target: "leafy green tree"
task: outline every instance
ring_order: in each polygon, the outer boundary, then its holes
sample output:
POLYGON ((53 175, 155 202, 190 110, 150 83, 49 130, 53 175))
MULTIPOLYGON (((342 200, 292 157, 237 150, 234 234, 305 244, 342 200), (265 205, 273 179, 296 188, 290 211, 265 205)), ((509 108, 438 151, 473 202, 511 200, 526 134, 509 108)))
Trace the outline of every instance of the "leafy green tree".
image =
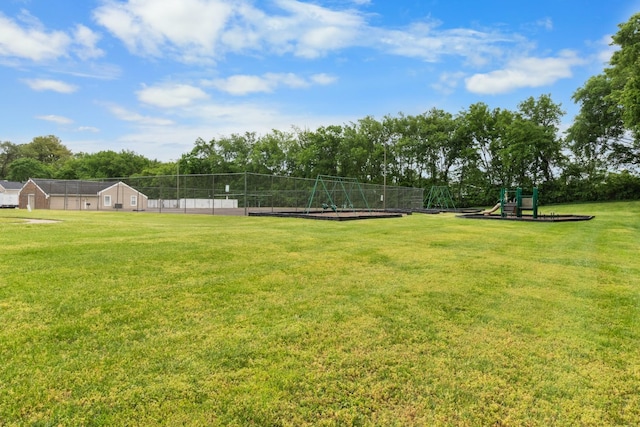
POLYGON ((51 178, 53 174, 51 166, 32 158, 21 158, 14 161, 9 165, 7 179, 12 181, 23 182, 27 181, 30 178, 51 178))
POLYGON ((456 122, 452 114, 440 109, 433 108, 428 112, 422 115, 424 122, 424 131, 429 135, 428 152, 431 153, 431 158, 426 157, 427 161, 434 166, 431 175, 440 184, 448 185, 450 180, 450 176, 452 169, 456 163, 460 154, 461 145, 456 137, 456 122))
POLYGON ((319 127, 316 131, 302 130, 298 130, 297 134, 298 144, 296 151, 297 176, 308 178, 314 178, 318 175, 328 175, 335 176, 341 174, 341 170, 346 167, 344 156, 338 156, 341 152, 343 133, 342 126, 319 127))
POLYGON ((494 180, 493 185, 501 187, 513 187, 517 177, 526 175, 526 171, 523 160, 525 157, 527 143, 523 143, 514 130, 518 129, 516 124, 518 117, 512 111, 504 109, 495 109, 491 111, 492 121, 492 129, 490 129, 492 138, 486 150, 488 154, 490 173, 494 180))
POLYGON ((223 137, 217 140, 215 147, 218 155, 217 159, 219 162, 215 167, 215 171, 223 173, 239 173, 247 171, 250 159, 251 148, 255 142, 257 137, 255 132, 246 132, 243 134, 233 134, 227 137, 223 137))
POLYGON ((259 173, 277 175, 286 175, 288 171, 286 169, 286 150, 292 145, 292 134, 275 130, 257 139, 251 148, 249 159, 249 171, 259 173))
POLYGON ((534 184, 540 183, 540 176, 547 182, 554 180, 554 168, 560 168, 564 160, 563 152, 563 141, 559 136, 559 126, 565 113, 559 104, 554 103, 550 95, 542 95, 537 99, 530 97, 519 104, 519 111, 523 118, 535 126, 528 127, 529 133, 528 137, 533 150, 533 163, 531 167, 532 179, 534 184))
POLYGON ((177 165, 173 166, 173 170, 171 173, 192 174, 208 174, 216 172, 221 172, 223 161, 217 150, 217 143, 215 138, 208 142, 199 137, 195 143, 193 148, 188 154, 183 154, 177 165))
POLYGON ((400 112, 398 117, 394 117, 386 116, 383 122, 389 131, 389 140, 387 144, 387 183, 395 185, 413 185, 422 171, 417 172, 418 163, 423 164, 420 160, 421 142, 418 119, 414 116, 407 116, 400 112))
POLYGON ((539 126, 517 114, 513 114, 510 118, 510 122, 505 129, 505 138, 504 145, 500 151, 501 162, 502 166, 502 182, 505 187, 531 187, 537 182, 538 170, 536 164, 536 152, 535 148, 542 132, 539 126))
POLYGON ((150 166, 145 168, 139 173, 134 176, 138 177, 159 176, 167 176, 176 174, 177 168, 177 162, 153 162, 150 166))
POLYGON ((397 117, 385 117, 385 124, 389 131, 389 153, 392 157, 390 161, 396 182, 402 185, 419 186, 448 183, 451 170, 456 162, 458 146, 455 129, 455 120, 451 114, 439 109, 434 108, 424 113, 416 116, 401 114, 397 117))
POLYGON ((582 88, 580 88, 574 93, 572 98, 575 102, 580 104, 580 110, 566 133, 567 142, 576 162, 585 178, 590 180, 602 174, 608 168, 613 165, 624 164, 628 157, 619 155, 625 152, 629 142, 625 136, 625 132, 621 106, 615 102, 611 96, 612 86, 610 78, 604 74, 600 74, 589 79, 582 88))
POLYGON ((72 180, 77 179, 84 179, 91 178, 85 170, 84 171, 82 157, 84 154, 83 153, 74 155, 70 158, 63 162, 61 166, 55 171, 54 176, 55 178, 60 179, 72 180))
POLYGON ((72 156, 72 152, 63 144, 59 138, 53 135, 35 137, 31 142, 20 146, 21 157, 28 157, 39 161, 44 164, 52 165, 60 161, 66 160, 72 156))
POLYGON ((5 142, 0 143, 0 178, 5 179, 8 174, 8 170, 9 166, 12 162, 20 157, 20 146, 12 143, 8 141, 3 141, 5 142))
POLYGON ((341 157, 348 159, 342 162, 343 173, 350 177, 354 177, 363 182, 383 183, 384 179, 383 174, 383 169, 385 145, 388 139, 388 132, 383 123, 370 116, 359 120, 355 123, 351 123, 343 127, 343 137, 340 149, 341 157))
POLYGON ((107 150, 89 154, 85 153, 77 154, 63 163, 56 174, 56 178, 73 179, 114 178, 120 178, 133 176, 139 174, 146 168, 150 167, 155 161, 152 161, 147 158, 132 151, 124 150, 118 152, 107 150))
POLYGON ((482 205, 492 203, 494 196, 490 197, 488 202, 485 200, 486 196, 484 191, 479 191, 486 180, 485 174, 481 171, 479 166, 480 160, 479 154, 475 147, 473 138, 468 134, 469 130, 465 124, 466 120, 465 114, 461 112, 454 117, 454 133, 452 137, 452 143, 455 149, 451 156, 455 158, 453 167, 450 173, 450 178, 448 182, 451 188, 455 189, 455 193, 457 200, 457 206, 463 206, 482 205))
POLYGON ((610 62, 610 66, 604 71, 611 81, 612 91, 609 97, 623 107, 622 116, 626 128, 630 129, 635 135, 637 140, 640 136, 640 62, 637 58, 640 58, 640 13, 636 13, 625 23, 619 25, 619 30, 612 38, 613 44, 620 48, 613 53, 610 62))
POLYGON ((460 178, 459 193, 477 204, 488 204, 497 201, 500 187, 510 187, 529 183, 530 167, 533 157, 531 153, 532 145, 532 130, 537 126, 519 113, 504 109, 490 109, 485 103, 474 103, 466 110, 461 111, 456 118, 456 127, 453 138, 458 148, 456 152, 460 178))
POLYGON ((460 113, 460 125, 458 137, 465 139, 465 145, 472 148, 476 153, 473 157, 475 160, 475 167, 484 174, 481 182, 476 182, 475 185, 479 187, 489 187, 501 184, 493 166, 496 155, 496 148, 494 142, 496 131, 496 111, 491 111, 486 103, 476 103, 460 113))
POLYGON ((405 116, 401 111, 397 117, 388 115, 384 117, 382 123, 387 135, 387 141, 385 145, 386 157, 384 164, 387 178, 386 183, 392 185, 406 185, 414 178, 413 173, 408 171, 411 164, 416 156, 415 142, 413 139, 417 132, 417 125, 415 121, 412 117, 405 116))
POLYGON ((612 37, 613 45, 620 47, 612 55, 609 65, 602 74, 589 79, 584 86, 576 91, 573 97, 574 101, 581 104, 580 112, 568 133, 572 150, 578 161, 583 163, 586 175, 600 175, 600 169, 612 166, 635 165, 640 164, 640 60, 640 12, 632 16, 627 22, 619 25, 619 31, 612 37), (610 161, 610 165, 602 164, 603 157, 610 161))

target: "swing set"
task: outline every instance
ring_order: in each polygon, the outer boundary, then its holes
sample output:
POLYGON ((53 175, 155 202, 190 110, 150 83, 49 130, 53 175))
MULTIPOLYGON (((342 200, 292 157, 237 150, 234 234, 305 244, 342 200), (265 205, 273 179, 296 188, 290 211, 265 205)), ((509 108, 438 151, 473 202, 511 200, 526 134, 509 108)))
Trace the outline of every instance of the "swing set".
POLYGON ((337 216, 340 212, 349 211, 364 210, 371 212, 370 208, 359 181, 355 178, 338 177, 326 175, 318 175, 315 182, 305 213, 309 214, 313 206, 314 202, 319 203, 323 211, 331 209, 337 216))

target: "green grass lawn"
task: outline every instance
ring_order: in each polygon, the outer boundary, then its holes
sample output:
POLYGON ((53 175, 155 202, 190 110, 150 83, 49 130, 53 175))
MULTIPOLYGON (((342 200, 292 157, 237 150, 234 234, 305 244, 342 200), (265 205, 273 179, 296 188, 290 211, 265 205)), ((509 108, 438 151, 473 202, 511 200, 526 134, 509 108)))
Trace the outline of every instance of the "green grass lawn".
POLYGON ((0 426, 25 425, 182 425, 293 426, 316 425, 568 425, 640 425, 640 202, 554 206, 553 212, 596 215, 593 221, 568 223, 527 223, 459 219, 450 214, 430 215, 415 214, 404 218, 338 222, 256 217, 219 217, 191 215, 0 210, 0 426), (29 224, 19 217, 59 219, 57 224, 29 224))

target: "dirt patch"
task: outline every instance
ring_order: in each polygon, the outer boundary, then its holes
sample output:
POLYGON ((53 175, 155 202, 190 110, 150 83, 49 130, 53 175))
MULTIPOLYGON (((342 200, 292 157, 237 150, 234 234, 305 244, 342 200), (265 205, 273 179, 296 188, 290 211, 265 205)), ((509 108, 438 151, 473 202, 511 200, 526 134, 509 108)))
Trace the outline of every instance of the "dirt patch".
POLYGON ((26 219, 23 221, 29 224, 45 224, 57 223, 61 222, 57 220, 39 219, 26 219))

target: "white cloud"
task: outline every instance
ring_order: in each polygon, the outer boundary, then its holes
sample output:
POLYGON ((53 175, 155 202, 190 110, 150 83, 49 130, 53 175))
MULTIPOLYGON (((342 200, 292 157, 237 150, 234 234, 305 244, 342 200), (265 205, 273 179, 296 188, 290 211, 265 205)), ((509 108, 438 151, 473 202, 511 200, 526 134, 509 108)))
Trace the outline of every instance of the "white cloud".
POLYGON ((541 27, 547 30, 552 30, 553 28, 553 22, 551 18, 548 17, 537 21, 536 24, 541 27))
POLYGON ((266 78, 276 82, 277 84, 285 86, 291 88, 304 88, 308 87, 312 84, 304 78, 297 75, 293 73, 279 73, 281 74, 273 73, 266 73, 266 78))
POLYGON ((77 86, 73 85, 60 81, 56 80, 44 79, 26 79, 22 81, 27 84, 32 90, 39 91, 43 91, 48 90, 61 93, 68 94, 72 93, 77 91, 77 86))
POLYGON ((80 126, 82 127, 78 127, 77 130, 79 132, 87 132, 96 133, 100 132, 100 129, 95 127, 89 126, 80 126))
POLYGON ((279 5, 284 9, 290 11, 298 33, 295 39, 297 43, 295 51, 296 55, 309 58, 313 58, 323 55, 329 51, 340 49, 358 44, 359 37, 362 29, 366 28, 366 23, 361 15, 353 11, 333 11, 316 5, 290 0, 279 0, 279 5))
POLYGON ((74 31, 74 38, 77 46, 75 50, 78 56, 82 59, 91 59, 100 57, 104 55, 104 51, 96 47, 96 45, 100 38, 97 34, 87 27, 83 25, 77 25, 74 31))
POLYGON ((221 91, 223 91, 233 95, 246 95, 250 93, 265 92, 272 92, 276 86, 276 82, 263 77, 251 75, 235 75, 224 79, 216 79, 208 82, 211 86, 221 91))
POLYGON ((282 86, 295 89, 308 87, 314 84, 327 85, 334 82, 337 79, 327 74, 315 74, 306 79, 293 73, 267 73, 261 76, 251 75, 236 75, 225 78, 204 81, 203 84, 213 87, 220 91, 239 96, 246 95, 253 93, 270 93, 282 86))
POLYGON ((329 51, 353 45, 365 24, 361 15, 354 11, 335 11, 319 6, 294 0, 276 0, 275 4, 285 13, 270 16, 247 2, 227 2, 218 0, 129 0, 124 3, 106 0, 104 4, 93 12, 95 20, 123 42, 131 52, 146 56, 163 57, 168 51, 173 56, 185 62, 206 61, 215 60, 226 53, 247 50, 259 52, 266 50, 281 53, 291 52, 302 57, 315 58, 329 51))
POLYGON ((199 137, 207 140, 224 136, 228 136, 234 133, 255 132, 260 135, 268 133, 275 129, 284 131, 291 130, 294 125, 302 129, 315 129, 321 126, 326 126, 347 121, 357 122, 358 117, 333 116, 321 116, 309 115, 302 111, 289 112, 280 110, 276 106, 268 104, 251 102, 225 103, 213 103, 209 102, 186 107, 180 113, 189 120, 191 124, 175 124, 158 126, 148 122, 137 122, 131 133, 121 136, 118 140, 123 148, 135 146, 137 152, 149 157, 167 161, 193 148, 193 143, 199 137))
POLYGON ((70 124, 74 121, 66 117, 54 115, 45 115, 43 116, 36 116, 38 119, 52 122, 63 125, 70 124))
POLYGON ((457 87, 460 81, 464 78, 465 74, 464 72, 445 72, 440 75, 438 82, 431 85, 432 88, 436 90, 445 94, 449 94, 453 92, 457 87))
POLYGON ((100 37, 88 27, 79 24, 69 31, 47 30, 41 22, 24 9, 16 19, 11 19, 0 12, 0 57, 4 57, 39 62, 52 61, 70 57, 72 52, 83 60, 97 58, 104 55, 103 51, 96 46, 100 37))
POLYGON ((329 85, 334 83, 337 81, 337 77, 329 75, 325 73, 318 73, 320 74, 315 74, 310 77, 310 80, 315 83, 321 85, 329 85))
POLYGON ((67 50, 71 42, 71 38, 65 33, 61 31, 48 31, 36 20, 25 12, 23 12, 22 20, 27 22, 24 28, 14 21, 10 19, 0 12, 0 56, 10 57, 35 61, 42 61, 60 58, 67 54, 67 50))
POLYGON ((122 74, 122 70, 120 66, 112 64, 91 62, 84 62, 80 68, 78 63, 70 63, 55 67, 55 71, 61 73, 77 77, 102 80, 114 80, 119 78, 122 74))
POLYGON ((124 108, 117 105, 107 105, 107 107, 111 113, 119 119, 124 121, 133 122, 143 125, 156 126, 167 126, 175 124, 172 120, 152 117, 142 115, 138 113, 132 112, 124 108))
POLYGON ((426 21, 414 24, 403 30, 370 29, 375 36, 371 38, 382 50, 395 55, 420 59, 430 62, 440 61, 443 56, 458 56, 463 58, 472 65, 478 66, 486 64, 490 58, 500 57, 504 52, 506 44, 517 44, 523 41, 519 36, 509 35, 498 32, 487 32, 458 28, 442 30, 437 28, 442 24, 437 21, 426 21))
MULTIPOLYGON (((367 15, 355 9, 335 10, 312 3, 295 0, 274 0, 275 11, 259 9, 254 2, 239 0, 232 2, 217 0, 129 0, 123 2, 104 0, 104 4, 94 11, 95 20, 123 42, 131 52, 145 56, 161 57, 169 56, 184 62, 197 63, 211 63, 230 53, 247 53, 260 56, 271 53, 279 55, 289 54, 310 59, 318 58, 332 52, 353 47, 364 47, 390 54, 437 62, 444 55, 462 56, 470 64, 481 65, 503 54, 505 44, 523 43, 522 37, 497 31, 479 31, 461 28, 441 29, 441 23, 434 20, 422 20, 401 29, 390 29, 372 26, 366 20, 367 15)), ((368 5, 368 0, 354 0, 355 5, 368 5)), ((542 20, 539 25, 547 26, 552 25, 549 20, 542 20)))
POLYGON ((584 60, 580 58, 572 51, 563 51, 556 57, 539 58, 533 57, 517 58, 510 61, 506 68, 482 74, 475 74, 465 80, 467 90, 479 94, 501 94, 525 87, 538 87, 550 85, 561 79, 572 77, 572 67, 584 64, 584 60))
POLYGON ((233 9, 229 2, 218 0, 130 0, 124 3, 108 0, 93 12, 95 20, 123 42, 129 50, 137 54, 153 56, 162 56, 167 49, 184 60, 192 60, 196 58, 208 58, 216 55, 216 43, 233 9))
POLYGON ((191 104, 196 101, 208 98, 207 94, 199 88, 190 85, 182 84, 166 84, 152 87, 146 87, 136 92, 139 100, 144 103, 155 106, 164 108, 183 107, 191 104))
POLYGON ((609 63, 614 52, 620 48, 612 44, 612 35, 607 35, 597 42, 597 49, 598 47, 597 59, 600 64, 598 65, 605 65, 609 63))

